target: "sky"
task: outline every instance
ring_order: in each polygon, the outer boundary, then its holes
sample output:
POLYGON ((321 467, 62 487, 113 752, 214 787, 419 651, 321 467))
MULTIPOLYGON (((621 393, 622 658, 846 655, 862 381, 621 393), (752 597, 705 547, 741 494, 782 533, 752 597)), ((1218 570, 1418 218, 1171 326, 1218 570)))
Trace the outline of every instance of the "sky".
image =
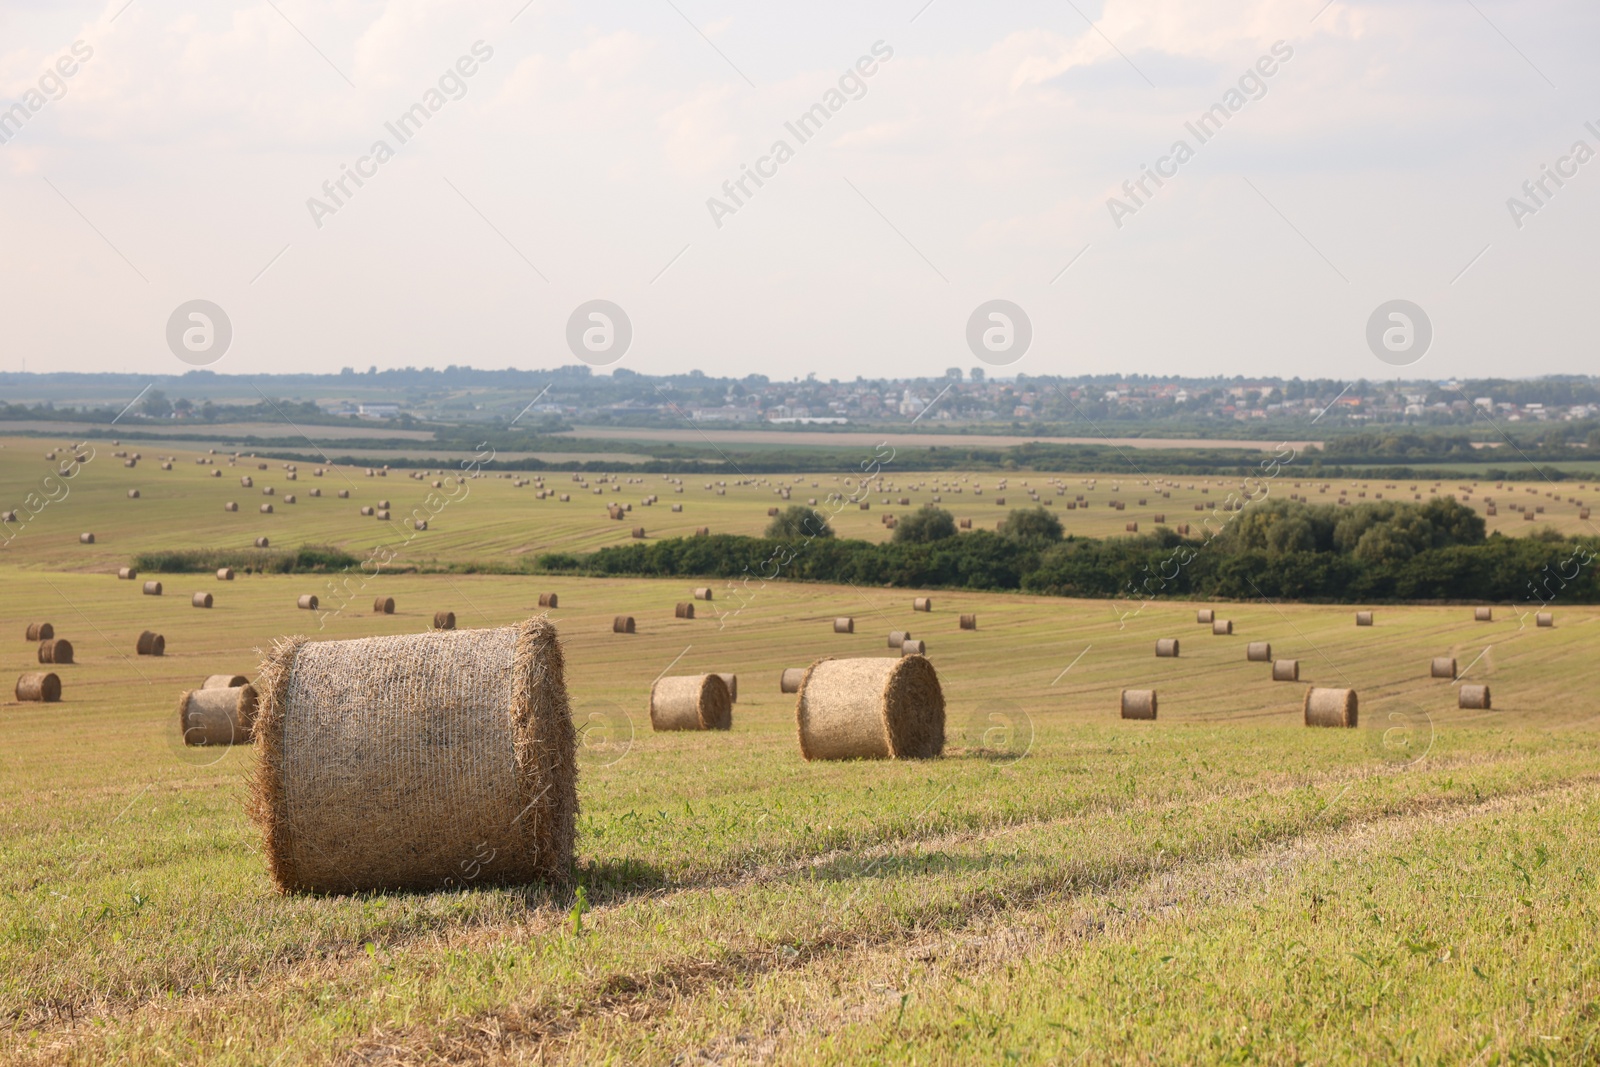
POLYGON ((830 378, 932 376, 985 364, 990 375, 1110 373, 1436 379, 1597 372, 1587 306, 1600 272, 1593 246, 1600 209, 1599 7, 1590 0, 1102 0, 765 4, 675 0, 581 4, 529 0, 216 2, 10 0, 0 21, 0 370, 296 372, 416 366, 548 367, 579 362, 642 372, 830 378))

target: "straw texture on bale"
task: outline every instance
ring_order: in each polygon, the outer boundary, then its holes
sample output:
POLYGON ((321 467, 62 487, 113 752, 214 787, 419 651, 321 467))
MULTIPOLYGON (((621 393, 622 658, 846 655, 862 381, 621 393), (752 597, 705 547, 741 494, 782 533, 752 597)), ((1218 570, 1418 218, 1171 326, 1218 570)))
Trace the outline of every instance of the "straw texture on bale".
POLYGON ((117 575, 120 580, 133 580, 137 578, 137 572, 134 568, 124 567, 118 570, 117 575))
POLYGON ((1553 613, 1541 612, 1536 614, 1536 623, 1537 627, 1553 627, 1553 613))
POLYGON ((1458 699, 1458 707, 1463 709, 1484 710, 1492 710, 1492 705, 1490 689, 1487 684, 1467 684, 1460 687, 1458 699))
POLYGON ((1121 690, 1120 713, 1122 719, 1153 720, 1157 718, 1158 702, 1156 690, 1121 690))
POLYGON ((26 640, 31 641, 48 640, 54 636, 53 625, 49 622, 36 622, 27 624, 26 631, 26 640))
POLYGON ((58 675, 48 672, 31 672, 20 675, 14 690, 17 701, 36 702, 58 702, 61 695, 61 684, 58 675))
POLYGON ((471 884, 515 884, 538 880, 565 882, 571 869, 577 805, 575 743, 561 649, 553 624, 534 618, 517 626, 331 642, 283 641, 262 666, 255 734, 260 756, 251 805, 272 875, 281 890, 341 893, 373 889, 436 889, 471 884))
POLYGON ((675 604, 675 618, 684 619, 694 619, 694 606, 692 602, 679 602, 675 604))
POLYGON ((163 635, 149 631, 142 631, 136 641, 136 651, 138 655, 164 656, 165 640, 163 635))
POLYGON ((453 612, 445 611, 435 612, 433 619, 433 628, 436 630, 454 630, 456 626, 456 618, 453 612))
POLYGON ((959 616, 959 628, 963 630, 977 630, 976 614, 963 614, 959 616))
POLYGON ((558 593, 540 593, 538 599, 538 606, 548 608, 557 608, 559 604, 558 593))
POLYGON ((839 617, 834 620, 833 625, 833 631, 836 633, 853 634, 854 630, 854 622, 853 618, 847 617, 839 617))
POLYGON ((312 594, 302 594, 297 599, 297 608, 305 610, 317 610, 319 601, 316 595, 312 594))
POLYGON ((232 568, 228 567, 218 568, 216 575, 217 580, 230 581, 234 580, 234 572, 232 568))
POLYGON ((245 675, 231 674, 214 674, 206 677, 200 688, 204 689, 225 688, 232 688, 248 684, 248 679, 245 675))
POLYGON ((806 672, 806 668, 790 668, 782 671, 780 678, 780 693, 793 694, 798 693, 803 682, 806 672))
POLYGON ((376 614, 393 614, 395 610, 395 601, 393 597, 380 596, 375 598, 372 611, 376 614))
POLYGON ((882 658, 825 659, 810 665, 802 679, 796 712, 800 748, 804 759, 903 758, 932 758, 942 754, 945 736, 945 702, 936 671, 927 659, 917 654, 894 659, 882 658))
POLYGON ((1212 631, 1214 635, 1230 635, 1233 633, 1232 620, 1227 620, 1215 619, 1212 623, 1212 631))
POLYGON ((1199 609, 1196 614, 1196 620, 1197 624, 1212 624, 1214 620, 1214 613, 1213 609, 1199 609))
POLYGON ((926 646, 925 641, 918 639, 907 639, 901 644, 900 651, 902 656, 919 655, 926 655, 926 646))
POLYGON ((1492 621, 1492 608, 1486 607, 1479 607, 1475 609, 1475 621, 1492 621))
POLYGON ((619 615, 614 618, 613 627, 613 633, 625 633, 630 634, 635 632, 635 619, 631 616, 625 616, 619 615))
POLYGON ((652 688, 649 705, 650 720, 654 731, 726 730, 731 728, 731 698, 727 685, 718 674, 661 677, 652 688))
POLYGON ((931 598, 923 597, 916 597, 913 601, 913 607, 915 611, 927 612, 931 612, 932 608, 932 603, 931 598))
POLYGON ((1373 626, 1373 611, 1358 611, 1356 615, 1356 622, 1357 626, 1373 626))
POLYGON ((204 688, 183 692, 178 703, 179 726, 185 744, 191 746, 250 744, 257 705, 257 696, 254 688, 246 684, 239 686, 204 688))
POLYGON ((162 583, 158 581, 150 580, 143 583, 143 591, 144 595, 158 596, 162 595, 162 583))
POLYGON ((693 597, 697 600, 709 601, 713 600, 713 589, 710 587, 698 587, 693 590, 693 597))
POLYGON ((1452 657, 1434 657, 1431 662, 1431 677, 1436 678, 1455 679, 1457 675, 1457 660, 1452 657))
POLYGON ((192 595, 191 603, 193 607, 210 609, 213 605, 213 597, 211 593, 197 592, 192 595))
POLYGON ((1247 646, 1247 661, 1254 662, 1270 662, 1273 658, 1271 652, 1271 644, 1266 642, 1250 642, 1247 646))
POLYGON ((1352 728, 1358 726, 1358 701, 1356 692, 1352 689, 1312 688, 1307 689, 1303 707, 1305 726, 1352 728))
POLYGON ((1155 655, 1159 658, 1176 658, 1180 656, 1180 644, 1178 639, 1173 638, 1169 639, 1157 639, 1155 655))
POLYGON ((1280 659, 1273 662, 1272 681, 1299 681, 1298 661, 1290 659, 1280 659))
POLYGON ((71 664, 73 660, 73 647, 68 640, 61 638, 53 638, 46 640, 41 640, 37 649, 37 659, 40 664, 71 664))

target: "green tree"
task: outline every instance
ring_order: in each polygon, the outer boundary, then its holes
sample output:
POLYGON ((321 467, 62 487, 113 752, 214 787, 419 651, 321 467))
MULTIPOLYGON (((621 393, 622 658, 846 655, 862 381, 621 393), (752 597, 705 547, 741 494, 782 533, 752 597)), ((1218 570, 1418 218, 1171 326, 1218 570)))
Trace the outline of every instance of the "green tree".
POLYGON ((893 541, 899 543, 926 543, 954 537, 958 533, 952 513, 928 503, 899 521, 893 533, 893 541))
POLYGON ((158 418, 165 418, 171 415, 173 408, 166 395, 163 391, 154 389, 146 394, 141 404, 141 412, 148 416, 158 418))
POLYGON ((804 538, 833 538, 834 533, 825 516, 815 509, 801 505, 791 505, 769 523, 764 535, 769 539, 792 540, 804 538))
POLYGON ((1012 510, 1001 527, 1002 535, 1013 540, 1024 541, 1060 541, 1063 535, 1062 524, 1055 514, 1042 506, 1032 508, 1012 510))

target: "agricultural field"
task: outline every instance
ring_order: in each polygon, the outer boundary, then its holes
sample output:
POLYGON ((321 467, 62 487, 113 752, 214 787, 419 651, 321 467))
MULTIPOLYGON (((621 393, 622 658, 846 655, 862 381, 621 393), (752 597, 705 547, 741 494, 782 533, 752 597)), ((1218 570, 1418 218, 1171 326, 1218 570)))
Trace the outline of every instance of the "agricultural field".
MULTIPOLYGON (((209 456, 175 453, 170 472, 148 453, 129 469, 103 445, 61 498, 12 528, 0 562, 0 663, 9 687, 0 726, 0 1059, 23 1063, 315 1063, 1584 1062, 1600 1038, 1600 968, 1591 949, 1600 902, 1600 689, 1600 608, 1553 606, 1553 627, 1500 605, 1482 622, 1470 606, 1382 606, 1359 628, 1351 605, 1151 603, 1132 613, 1104 602, 936 590, 925 613, 905 590, 774 582, 694 603, 688 582, 385 572, 330 587, 328 575, 115 575, 139 551, 332 543, 360 556, 382 541, 406 540, 400 560, 459 562, 624 543, 638 524, 652 537, 762 532, 768 508, 846 489, 843 474, 689 480, 545 476, 546 497, 485 470, 419 532, 401 525, 440 479, 314 469, 209 456), (537 614, 551 592, 580 739, 577 867, 574 887, 465 885, 449 892, 286 896, 274 888, 244 801, 258 758, 250 746, 190 748, 181 742, 177 697, 213 672, 251 675, 276 638, 420 634, 445 610, 464 628, 505 626, 537 614), (947 745, 941 760, 805 762, 779 672, 828 656, 888 656, 891 629, 924 640, 945 692, 947 745), (646 702, 655 678, 714 671, 740 677, 731 732, 652 734, 646 702), (45 619, 75 647, 59 704, 10 701, 9 680, 39 667, 25 626, 45 619), (1301 704, 1309 684, 1357 690, 1356 729, 1306 729, 1301 704), (1122 689, 1156 689, 1158 720, 1119 719, 1122 689), (1299 664, 1299 682, 1272 682, 1270 663, 1246 660, 1251 641, 1299 664), (1491 685, 1492 711, 1458 708, 1459 684, 1491 685), (163 657, 135 653, 145 630, 165 636, 163 657), (1231 636, 1195 622, 1204 606, 1233 623, 1231 636), (1455 658, 1458 679, 1429 677, 1433 657, 1455 658), (389 523, 357 513, 389 498, 389 523), (623 522, 604 516, 611 501, 634 505, 623 522), (1154 656, 1162 638, 1180 640, 1177 658, 1154 656), (612 633, 617 614, 634 617, 635 634, 612 633)), ((959 517, 987 526, 1038 491, 1074 534, 1120 536, 1129 522, 1190 521, 1238 483, 1045 475, 891 475, 835 519, 841 536, 885 538, 883 518, 939 497, 959 517)), ((1270 486, 1315 500, 1438 493, 1547 507, 1537 523, 1500 511, 1490 528, 1577 530, 1586 487, 1459 485, 1297 482, 1285 471, 1270 486)), ((5 499, 20 501, 55 468, 38 440, 7 439, 0 460, 5 499)))

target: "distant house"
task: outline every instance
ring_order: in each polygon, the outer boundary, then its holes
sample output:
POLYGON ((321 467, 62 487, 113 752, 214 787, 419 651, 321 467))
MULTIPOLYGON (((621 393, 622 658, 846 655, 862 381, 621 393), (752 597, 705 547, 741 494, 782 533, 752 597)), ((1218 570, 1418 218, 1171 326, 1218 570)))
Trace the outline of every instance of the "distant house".
POLYGON ((359 404, 357 411, 358 415, 363 418, 382 419, 397 418, 401 411, 398 404, 375 403, 373 404, 359 404))

